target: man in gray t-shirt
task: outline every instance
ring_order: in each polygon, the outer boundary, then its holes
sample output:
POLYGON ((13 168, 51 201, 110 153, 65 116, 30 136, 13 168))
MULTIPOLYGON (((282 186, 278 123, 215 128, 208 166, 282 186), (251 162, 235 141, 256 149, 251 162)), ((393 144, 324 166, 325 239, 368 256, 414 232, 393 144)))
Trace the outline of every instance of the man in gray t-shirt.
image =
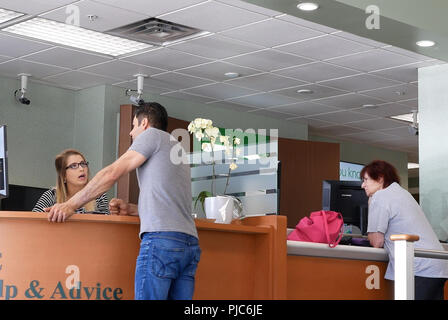
POLYGON ((191 213, 191 205, 192 201, 190 168, 188 162, 170 158, 172 148, 181 144, 166 131, 168 118, 165 108, 157 103, 151 102, 137 107, 133 122, 133 128, 130 134, 134 142, 125 154, 110 165, 103 169, 79 192, 66 202, 54 205, 49 210, 48 220, 54 222, 63 222, 75 213, 76 209, 110 189, 120 177, 136 169, 140 190, 138 206, 119 199, 111 199, 109 208, 110 214, 135 215, 140 216, 140 232, 141 244, 135 272, 135 299, 143 300, 152 299, 192 299, 194 290, 195 275, 201 252, 199 247, 197 231, 191 213))

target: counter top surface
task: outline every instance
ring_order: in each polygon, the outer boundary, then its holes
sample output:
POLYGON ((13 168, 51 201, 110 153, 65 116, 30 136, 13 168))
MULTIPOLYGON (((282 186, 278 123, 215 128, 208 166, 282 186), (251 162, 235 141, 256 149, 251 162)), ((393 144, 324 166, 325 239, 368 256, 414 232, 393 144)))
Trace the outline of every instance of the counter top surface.
POLYGON ((321 257, 347 259, 364 260, 384 261, 388 261, 388 256, 385 249, 350 245, 338 245, 332 249, 328 244, 287 240, 287 255, 321 257))

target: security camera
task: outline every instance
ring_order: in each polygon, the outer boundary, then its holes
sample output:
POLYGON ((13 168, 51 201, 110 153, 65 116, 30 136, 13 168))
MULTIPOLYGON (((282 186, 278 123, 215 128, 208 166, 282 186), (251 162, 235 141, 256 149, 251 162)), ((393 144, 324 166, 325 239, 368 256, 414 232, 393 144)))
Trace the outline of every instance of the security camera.
POLYGON ((27 81, 29 76, 32 76, 29 74, 23 74, 23 73, 18 75, 21 79, 21 85, 20 89, 16 90, 15 89, 14 95, 15 99, 20 103, 23 104, 28 105, 30 104, 30 100, 27 98, 25 96, 26 91, 27 87, 27 81), (20 95, 18 98, 18 94, 20 93, 20 95))
POLYGON ((145 103, 143 99, 141 99, 140 95, 136 96, 130 96, 131 103, 132 101, 135 105, 139 106, 143 105, 145 103))
POLYGON ((419 132, 418 128, 411 125, 407 128, 409 129, 409 133, 414 136, 414 135, 417 136, 418 136, 419 132))
POLYGON ((137 90, 127 89, 125 93, 128 96, 130 96, 130 101, 135 105, 140 106, 144 104, 146 102, 142 99, 143 91, 143 83, 144 77, 147 77, 147 75, 141 74, 136 74, 137 80, 137 90), (131 92, 137 92, 137 96, 135 96, 131 95, 131 92))

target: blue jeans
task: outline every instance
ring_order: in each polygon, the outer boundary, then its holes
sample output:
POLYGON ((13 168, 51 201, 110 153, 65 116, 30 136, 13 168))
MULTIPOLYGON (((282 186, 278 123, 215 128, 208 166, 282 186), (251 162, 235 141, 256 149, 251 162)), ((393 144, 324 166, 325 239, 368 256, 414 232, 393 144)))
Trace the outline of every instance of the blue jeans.
POLYGON ((140 246, 140 250, 136 265, 135 280, 135 300, 191 300, 194 292, 195 275, 201 252, 198 242, 198 239, 190 235, 178 232, 152 232, 143 234, 140 246))

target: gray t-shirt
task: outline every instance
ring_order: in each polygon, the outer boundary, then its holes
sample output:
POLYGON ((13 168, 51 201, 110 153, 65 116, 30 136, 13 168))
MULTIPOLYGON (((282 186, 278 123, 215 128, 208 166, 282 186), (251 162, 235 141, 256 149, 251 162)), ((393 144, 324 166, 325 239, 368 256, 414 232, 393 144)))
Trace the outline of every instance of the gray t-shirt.
POLYGON ((185 233, 198 238, 196 227, 192 215, 191 173, 189 164, 185 162, 178 164, 181 161, 171 161, 170 154, 172 147, 180 143, 168 133, 154 128, 149 128, 140 134, 135 140, 129 149, 140 153, 147 159, 137 170, 137 176, 140 189, 138 208, 140 220, 140 238, 144 232, 172 231, 185 233))
MULTIPOLYGON (((385 277, 387 279, 394 280, 394 243, 390 239, 390 235, 395 234, 411 234, 420 236, 420 240, 414 243, 415 248, 438 250, 444 251, 443 247, 437 237, 421 208, 409 192, 404 189, 397 183, 393 183, 389 186, 374 193, 369 204, 368 221, 368 232, 380 232, 384 234, 384 247, 388 254, 389 258, 389 262, 385 277)), ((448 261, 439 259, 421 258, 414 258, 414 274, 417 276, 433 278, 448 278, 448 261)))

